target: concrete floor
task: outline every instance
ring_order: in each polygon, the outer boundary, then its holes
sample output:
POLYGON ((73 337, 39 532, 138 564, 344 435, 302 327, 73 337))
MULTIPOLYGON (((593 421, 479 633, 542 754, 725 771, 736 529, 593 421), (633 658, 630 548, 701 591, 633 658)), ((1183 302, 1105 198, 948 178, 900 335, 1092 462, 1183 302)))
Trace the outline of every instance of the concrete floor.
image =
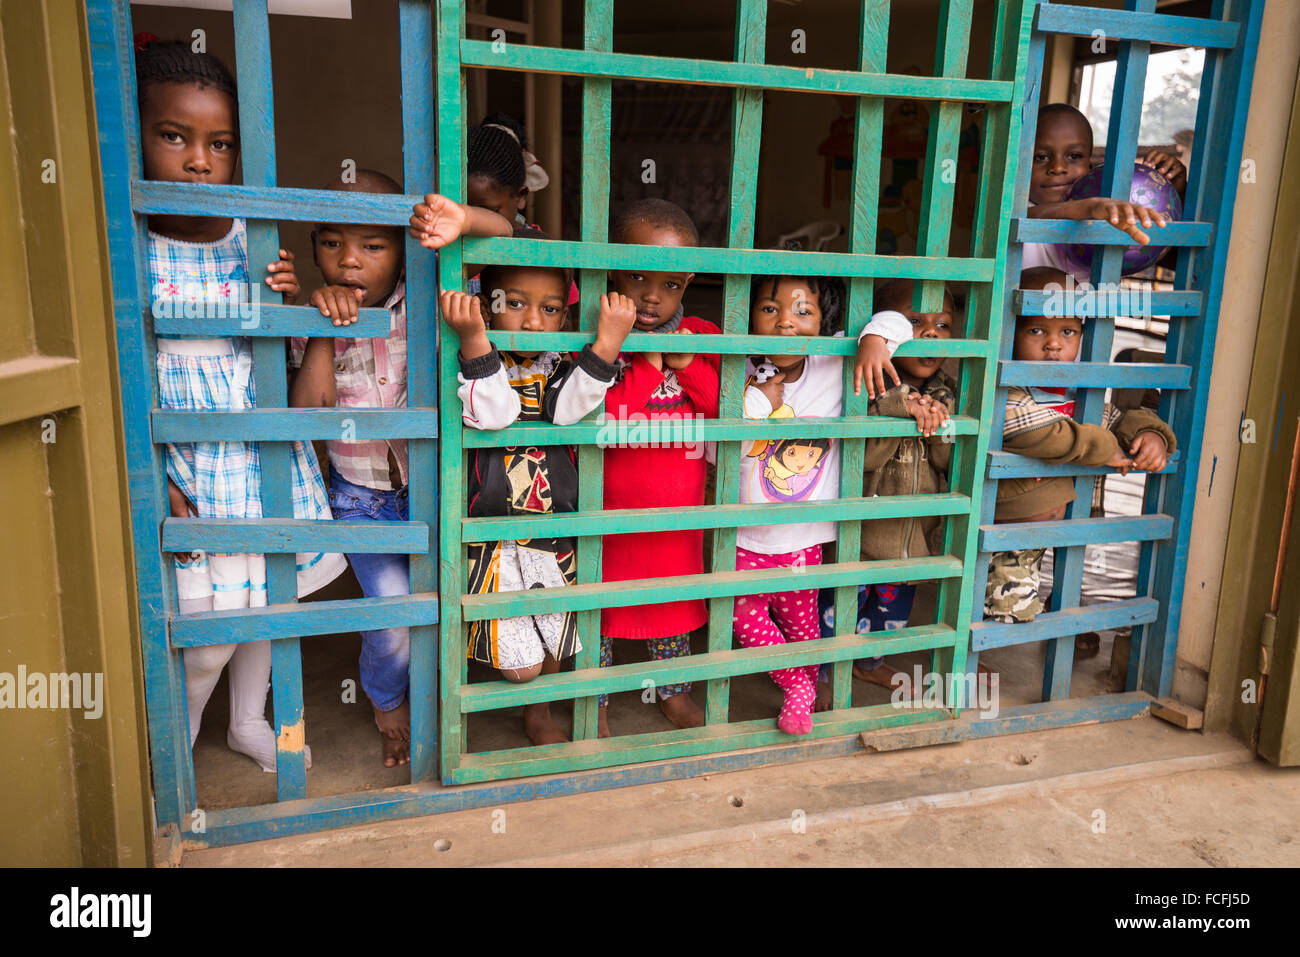
POLYGON ((1183 731, 1154 718, 1143 718, 893 752, 863 752, 848 756, 403 820, 183 854, 182 866, 762 866, 1300 866, 1295 824, 1300 808, 1300 769, 1275 769, 1255 759, 1241 744, 1225 736, 1183 731))

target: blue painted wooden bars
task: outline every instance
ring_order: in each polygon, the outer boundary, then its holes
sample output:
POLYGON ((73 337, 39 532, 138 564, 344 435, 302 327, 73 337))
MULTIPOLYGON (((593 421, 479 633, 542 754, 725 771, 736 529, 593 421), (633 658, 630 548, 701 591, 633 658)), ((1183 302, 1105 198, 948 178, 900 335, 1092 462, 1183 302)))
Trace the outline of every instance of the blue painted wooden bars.
MULTIPOLYGON (((234 20, 243 178, 250 186, 275 187, 276 163, 272 69, 266 0, 234 0, 234 20)), ((272 642, 272 688, 274 724, 277 734, 277 796, 281 801, 306 796, 305 732, 300 649, 296 638, 283 638, 272 642)), ((283 442, 260 443, 262 515, 272 518, 292 518, 291 483, 291 445, 283 442)), ((281 407, 288 405, 282 341, 256 337, 253 341, 254 381, 260 406, 281 407)), ((248 220, 247 241, 250 281, 259 282, 266 264, 279 258, 278 226, 272 221, 248 220)), ((298 594, 293 554, 266 554, 267 603, 275 605, 295 602, 298 594)))
MULTIPOLYGON (((1103 628, 1134 627, 1127 687, 1165 696, 1169 693, 1197 471, 1200 443, 1236 177, 1262 3, 1245 0, 1215 3, 1210 19, 1155 14, 1155 0, 1128 0, 1122 12, 1040 2, 1030 49, 1031 72, 1041 71, 1043 37, 1050 32, 1095 37, 1097 29, 1120 47, 1106 148, 1108 157, 1135 156, 1147 59, 1151 43, 1207 47, 1195 142, 1185 206, 1187 220, 1153 231, 1152 242, 1180 248, 1173 291, 1119 289, 1121 248, 1131 240, 1105 223, 1056 221, 1025 218, 1029 171, 1021 166, 1007 271, 1019 268, 1018 242, 1083 242, 1099 244, 1090 286, 1054 291, 1011 290, 1000 367, 999 396, 1011 385, 1071 386, 1078 389, 1074 416, 1081 421, 1100 422, 1104 388, 1117 386, 1161 389, 1161 415, 1174 429, 1180 446, 1163 471, 1147 478, 1143 517, 1085 518, 1094 479, 1111 470, 1051 465, 1000 452, 1002 411, 996 410, 981 538, 981 552, 1045 545, 1058 547, 1051 610, 1029 623, 978 622, 972 626, 971 651, 1041 640, 1049 642, 1043 689, 1044 699, 1067 699, 1075 633, 1103 628), (997 479, 1052 475, 1076 476, 1077 499, 1061 523, 992 525, 997 479), (1136 599, 1080 607, 1083 549, 1089 543, 1142 541, 1136 599), (1076 315, 1086 319, 1080 363, 1056 364, 1011 362, 1011 325, 1016 315, 1076 315), (1162 365, 1110 364, 1115 316, 1169 316, 1169 345, 1162 365)), ((1120 161, 1106 165, 1102 194, 1127 196, 1132 167, 1120 161)), ((1022 156, 1032 150, 1038 91, 1035 87, 1025 101, 1022 156)), ((983 593, 985 569, 977 569, 976 592, 983 593)))
MULTIPOLYGON (((436 184, 434 137, 436 117, 433 70, 429 58, 434 46, 434 19, 430 0, 401 0, 399 11, 401 51, 403 154, 403 175, 406 191, 430 192, 436 184)), ((436 299, 438 285, 433 255, 406 237, 407 350, 417 361, 408 363, 408 401, 412 411, 440 402, 436 358, 438 345, 436 299)), ((412 782, 436 780, 439 711, 436 612, 434 616, 410 627, 409 701, 411 708, 411 778, 412 782)), ((438 586, 439 475, 436 430, 408 437, 408 500, 410 520, 427 525, 433 532, 427 549, 410 558, 410 588, 413 593, 436 593, 438 586)), ((452 486, 451 497, 459 495, 459 487, 452 486)))
POLYGON ((235 611, 206 612, 172 617, 170 625, 171 645, 178 648, 235 642, 327 635, 382 628, 424 627, 437 620, 438 594, 431 592, 399 597, 353 599, 281 605, 235 611))
POLYGON ((161 410, 153 412, 150 418, 155 443, 245 440, 252 441, 322 440, 349 433, 357 440, 384 438, 433 439, 437 437, 437 408, 392 409, 346 407, 342 408, 256 409, 233 412, 188 412, 161 410))
MULTIPOLYGON (((278 338, 303 335, 314 327, 320 329, 321 313, 313 306, 258 305, 243 310, 248 314, 231 317, 200 317, 194 318, 163 316, 153 316, 155 334, 160 337, 191 338, 219 338, 240 336, 278 338)), ((358 309, 358 319, 344 330, 350 337, 383 337, 387 335, 390 321, 387 310, 378 308, 358 309)))

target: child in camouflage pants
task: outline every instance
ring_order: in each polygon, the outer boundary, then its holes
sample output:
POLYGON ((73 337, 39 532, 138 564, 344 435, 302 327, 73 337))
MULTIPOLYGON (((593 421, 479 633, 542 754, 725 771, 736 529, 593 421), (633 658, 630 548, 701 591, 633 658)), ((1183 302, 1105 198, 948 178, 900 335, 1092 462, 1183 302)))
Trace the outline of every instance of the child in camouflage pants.
MULTIPOLYGON (((1008 391, 1002 450, 1030 456, 1049 463, 1112 467, 1125 474, 1132 469, 1159 472, 1176 446, 1171 429, 1152 412, 1141 408, 1121 412, 1108 405, 1102 427, 1073 421, 1074 402, 1063 389, 1010 387, 1008 391)), ((1039 567, 1046 548, 998 552, 991 556, 985 603, 985 617, 1002 622, 1032 621, 1044 608, 1039 586, 1039 567)), ((1075 499, 1074 480, 1068 477, 1029 477, 999 481, 994 522, 1054 521, 1064 518, 1067 505, 1075 499)), ((1083 328, 1081 319, 1070 317, 1021 317, 1017 321, 1012 358, 1025 361, 1074 361, 1078 354, 1083 328)), ((1023 271, 1021 289, 1064 289, 1065 273, 1047 266, 1023 271)))

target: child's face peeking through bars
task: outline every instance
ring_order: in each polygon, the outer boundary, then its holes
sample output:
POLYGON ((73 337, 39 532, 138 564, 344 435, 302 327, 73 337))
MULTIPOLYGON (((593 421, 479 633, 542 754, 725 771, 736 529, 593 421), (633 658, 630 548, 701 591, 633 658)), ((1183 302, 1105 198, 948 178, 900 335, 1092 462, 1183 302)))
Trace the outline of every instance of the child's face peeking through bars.
MULTIPOLYGON (((554 332, 563 328, 567 315, 567 288, 562 271, 547 268, 506 266, 485 268, 481 278, 482 284, 479 296, 484 315, 490 328, 503 331, 554 332)), ((538 350, 525 351, 511 349, 512 354, 526 358, 537 356, 538 350)))
POLYGON ((313 231, 313 245, 315 261, 328 285, 342 286, 361 291, 360 307, 371 307, 383 304, 392 293, 401 272, 404 248, 402 232, 399 228, 369 225, 322 224, 313 231))
MULTIPOLYGON (((673 317, 694 274, 682 272, 650 272, 638 270, 611 270, 610 275, 615 291, 631 299, 636 307, 635 331, 650 331, 662 325, 673 317)), ((631 223, 621 241, 634 245, 671 246, 690 246, 694 244, 689 237, 682 236, 672 228, 642 222, 631 223)))
MULTIPOLYGON (((772 336, 809 337, 819 335, 822 319, 818 295, 806 280, 786 277, 756 291, 751 306, 751 332, 756 335, 772 336)), ((805 357, 801 355, 770 355, 766 358, 786 375, 786 381, 796 380, 802 371, 805 357)))
MULTIPOLYGON (((1013 346, 1013 359, 1024 361, 1050 361, 1073 362, 1078 356, 1082 342, 1083 320, 1070 316, 1026 316, 1017 318, 1013 346)), ((1039 267, 1024 271, 1021 275, 1021 289, 1058 292, 1065 287, 1066 275, 1059 270, 1046 267, 1039 267)))
POLYGON ((148 89, 141 108, 142 154, 143 175, 146 180, 227 185, 232 182, 239 155, 236 108, 231 96, 213 86, 187 82, 153 83, 148 89))
POLYGON ((1029 199, 1036 204, 1057 203, 1065 201, 1067 194, 1076 181, 1090 171, 1093 142, 1092 129, 1083 117, 1077 113, 1052 111, 1043 113, 1038 117, 1033 150, 1029 199))
MULTIPOLYGON (((921 313, 913 310, 914 284, 909 278, 890 281, 878 291, 875 304, 877 309, 898 311, 907 317, 912 326, 914 339, 952 339, 954 332, 956 306, 954 296, 944 287, 941 312, 921 313)), ((905 384, 919 388, 939 371, 944 361, 943 357, 912 357, 896 357, 893 361, 905 384)))

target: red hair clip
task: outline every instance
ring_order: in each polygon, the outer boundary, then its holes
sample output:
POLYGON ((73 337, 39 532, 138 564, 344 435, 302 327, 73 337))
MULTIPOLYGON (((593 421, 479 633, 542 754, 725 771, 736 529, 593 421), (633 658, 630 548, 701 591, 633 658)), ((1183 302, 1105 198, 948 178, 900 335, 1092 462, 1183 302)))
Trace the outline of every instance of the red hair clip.
POLYGON ((134 34, 134 48, 137 53, 145 50, 152 44, 158 42, 158 37, 152 33, 146 32, 142 32, 134 34))

